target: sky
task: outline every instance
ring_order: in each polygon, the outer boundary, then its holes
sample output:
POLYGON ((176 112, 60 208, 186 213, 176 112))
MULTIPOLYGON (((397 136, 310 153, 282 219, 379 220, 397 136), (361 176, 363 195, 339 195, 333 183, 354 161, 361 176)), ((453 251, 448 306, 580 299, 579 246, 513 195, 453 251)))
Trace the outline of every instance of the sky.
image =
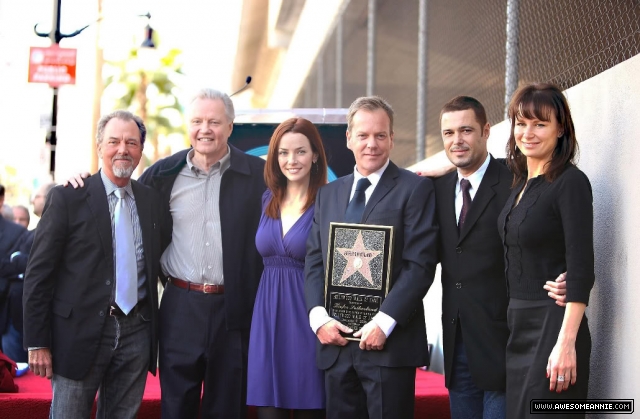
MULTIPOLYGON (((99 42, 107 59, 127 53, 131 47, 142 42, 147 19, 137 15, 151 13, 150 23, 159 36, 158 55, 174 47, 182 50, 187 83, 183 92, 186 98, 190 91, 203 86, 229 91, 237 44, 242 0, 104 0, 99 42)), ((29 52, 29 46, 50 46, 50 40, 34 35, 33 28, 36 23, 40 32, 49 32, 52 25, 54 0, 28 0, 29 7, 25 7, 27 1, 0 0, 0 91, 4 92, 0 100, 0 114, 2 119, 3 134, 0 138, 0 183, 7 183, 7 176, 17 177, 21 180, 15 189, 17 203, 8 198, 10 204, 25 204, 32 189, 49 180, 48 167, 48 150, 45 145, 46 131, 41 122, 50 119, 52 104, 52 89, 46 84, 27 83, 29 52)), ((62 39, 60 47, 77 48, 77 84, 62 86, 59 91, 58 138, 56 181, 62 181, 75 172, 90 170, 90 153, 95 146, 91 134, 93 119, 92 111, 95 74, 95 51, 98 13, 97 0, 63 0, 61 11, 61 32, 70 33, 88 24, 92 25, 75 38, 62 39)))

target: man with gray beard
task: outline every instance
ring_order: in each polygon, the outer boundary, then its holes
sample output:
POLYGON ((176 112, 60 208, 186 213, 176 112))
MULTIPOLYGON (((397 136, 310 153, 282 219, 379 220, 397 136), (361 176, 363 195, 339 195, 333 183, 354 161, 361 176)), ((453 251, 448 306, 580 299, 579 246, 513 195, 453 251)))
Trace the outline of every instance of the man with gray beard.
POLYGON ((97 149, 103 167, 98 174, 86 180, 84 189, 56 187, 50 191, 37 229, 24 281, 24 342, 28 350, 29 367, 36 375, 51 379, 53 392, 50 418, 89 418, 95 397, 98 392, 97 418, 136 418, 142 398, 148 370, 155 374, 157 347, 157 282, 160 258, 163 248, 160 227, 160 197, 155 191, 129 178, 141 159, 146 129, 141 119, 126 111, 116 111, 101 118, 97 130, 97 149))

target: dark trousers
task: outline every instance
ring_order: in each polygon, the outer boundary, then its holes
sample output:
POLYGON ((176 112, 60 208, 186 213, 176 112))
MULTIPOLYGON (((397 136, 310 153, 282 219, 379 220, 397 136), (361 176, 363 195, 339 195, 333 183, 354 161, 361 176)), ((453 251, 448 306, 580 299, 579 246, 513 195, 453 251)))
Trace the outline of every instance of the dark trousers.
POLYGON ((379 366, 370 362, 367 351, 360 350, 358 342, 351 342, 341 349, 338 359, 329 369, 325 370, 325 385, 327 397, 327 419, 334 419, 387 419, 410 419, 414 417, 415 392, 415 379, 416 371, 415 367, 402 367, 396 368, 379 366))
POLYGON ((451 415, 451 419, 504 419, 506 414, 506 397, 504 391, 486 391, 481 389, 476 386, 471 375, 467 358, 465 345, 463 341, 461 330, 458 322, 453 364, 449 389, 449 395, 451 415))
POLYGON ((249 330, 226 330, 224 294, 206 294, 180 289, 169 283, 163 295, 160 310, 160 331, 159 372, 162 395, 161 402, 163 419, 196 419, 200 408, 200 419, 246 418, 246 377, 249 330))

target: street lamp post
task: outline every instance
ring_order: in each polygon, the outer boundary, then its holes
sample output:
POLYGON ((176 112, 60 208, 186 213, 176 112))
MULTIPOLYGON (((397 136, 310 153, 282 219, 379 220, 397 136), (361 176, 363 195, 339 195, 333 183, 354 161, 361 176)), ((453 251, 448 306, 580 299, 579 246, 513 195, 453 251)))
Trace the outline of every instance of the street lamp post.
MULTIPOLYGON (((65 38, 70 38, 76 36, 89 26, 88 24, 84 27, 69 34, 64 34, 60 32, 61 9, 61 0, 53 0, 53 20, 51 32, 47 33, 38 32, 37 27, 37 23, 34 27, 34 32, 41 37, 50 38, 53 45, 59 45, 60 41, 65 38)), ((46 141, 50 146, 50 171, 52 178, 55 170, 55 156, 57 141, 57 118, 58 86, 53 86, 53 97, 52 106, 51 123, 47 134, 46 141)))
MULTIPOLYGON (((61 6, 62 0, 53 0, 53 21, 51 31, 48 33, 39 32, 37 29, 38 23, 34 27, 34 31, 39 37, 50 38, 52 45, 58 46, 63 38, 71 38, 78 35, 92 24, 89 24, 69 34, 64 34, 60 32, 61 10, 61 6)), ((58 86, 52 86, 53 91, 53 95, 51 119, 51 123, 46 138, 46 142, 50 147, 50 173, 53 179, 55 168, 55 158, 57 142, 57 136, 58 86)), ((145 29, 146 36, 142 46, 154 48, 155 46, 152 39, 153 30, 148 23, 145 29)), ((138 15, 150 19, 151 14, 138 15)))

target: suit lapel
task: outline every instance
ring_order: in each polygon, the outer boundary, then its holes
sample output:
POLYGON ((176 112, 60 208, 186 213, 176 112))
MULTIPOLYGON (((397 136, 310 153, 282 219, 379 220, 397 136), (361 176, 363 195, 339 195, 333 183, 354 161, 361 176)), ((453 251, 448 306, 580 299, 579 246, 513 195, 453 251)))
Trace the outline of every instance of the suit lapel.
POLYGON ((346 211, 349 201, 351 191, 353 184, 354 179, 354 175, 350 174, 339 180, 342 184, 339 189, 337 199, 337 204, 336 208, 338 209, 339 213, 336 218, 336 222, 343 222, 346 211))
POLYGON ((384 172, 367 203, 365 209, 363 216, 362 221, 365 222, 375 207, 382 199, 396 184, 396 179, 398 175, 398 168, 394 163, 390 162, 387 168, 384 172))
POLYGON ((469 211, 459 238, 459 242, 462 241, 477 221, 479 217, 484 211, 486 207, 496 194, 494 187, 499 181, 498 171, 496 166, 497 162, 491 157, 489 164, 481 182, 480 186, 473 200, 471 207, 469 211))
POLYGON ((446 180, 445 189, 445 195, 442 203, 436 202, 437 204, 441 205, 442 211, 442 227, 448 229, 454 234, 458 234, 457 220, 455 204, 455 193, 458 177, 457 170, 446 180))
POLYGON ((113 244, 112 237, 111 216, 109 210, 109 206, 104 185, 99 174, 87 178, 87 202, 92 213, 96 221, 98 231, 105 255, 106 260, 109 266, 113 267, 113 244))

